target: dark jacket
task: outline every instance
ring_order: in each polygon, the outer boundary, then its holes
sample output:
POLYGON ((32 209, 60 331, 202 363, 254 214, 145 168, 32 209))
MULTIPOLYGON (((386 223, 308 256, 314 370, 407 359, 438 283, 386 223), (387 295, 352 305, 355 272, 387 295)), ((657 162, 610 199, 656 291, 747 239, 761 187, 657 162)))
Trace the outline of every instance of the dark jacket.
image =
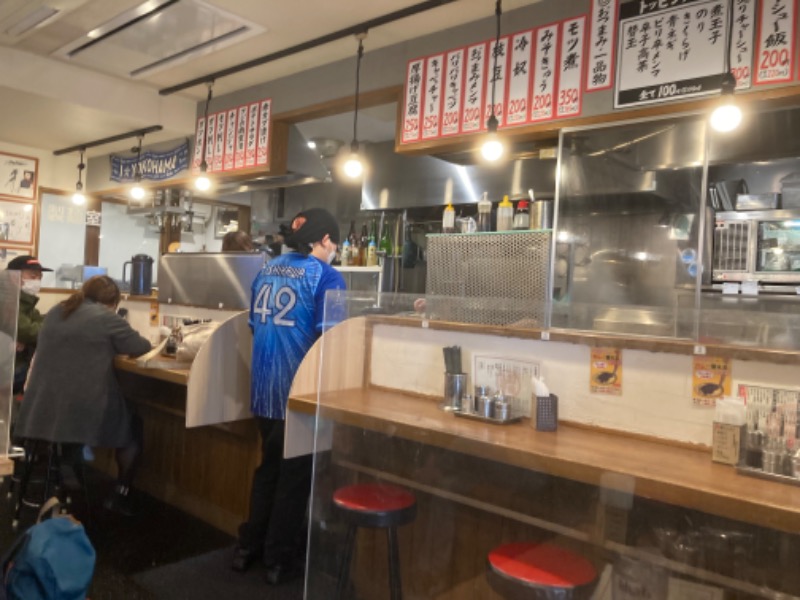
POLYGON ((19 377, 23 382, 36 346, 38 335, 45 317, 35 308, 39 300, 37 296, 20 291, 19 312, 17 324, 17 343, 25 345, 22 349, 17 351, 15 359, 15 381, 19 377))
POLYGON ((65 319, 60 305, 55 307, 46 315, 39 337, 36 356, 22 403, 15 432, 20 437, 104 447, 121 447, 129 443, 131 438, 130 410, 120 391, 113 366, 114 357, 118 354, 140 355, 151 349, 151 343, 131 328, 128 322, 100 304, 85 300, 79 308, 65 319))

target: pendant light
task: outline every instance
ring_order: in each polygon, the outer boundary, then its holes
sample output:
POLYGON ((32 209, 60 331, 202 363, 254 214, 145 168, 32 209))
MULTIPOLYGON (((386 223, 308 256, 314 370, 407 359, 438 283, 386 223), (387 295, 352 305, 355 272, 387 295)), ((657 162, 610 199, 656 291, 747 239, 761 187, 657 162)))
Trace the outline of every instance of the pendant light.
POLYGON ((497 133, 499 124, 495 112, 495 95, 498 53, 500 38, 500 26, 502 11, 501 4, 501 0, 496 0, 496 6, 495 10, 496 20, 496 35, 493 53, 493 62, 491 94, 491 110, 490 115, 487 121, 487 134, 481 148, 481 154, 486 161, 494 162, 500 159, 504 152, 504 146, 497 133))
POLYGON ((138 146, 136 147, 137 161, 136 159, 134 178, 135 180, 134 185, 130 190, 130 197, 138 202, 144 199, 146 193, 144 189, 141 185, 142 170, 141 167, 141 152, 143 141, 143 135, 140 135, 138 139, 138 146))
POLYGON ((86 202, 86 198, 83 192, 82 173, 85 168, 84 157, 84 149, 80 149, 80 161, 77 167, 78 169, 78 180, 76 184, 76 190, 72 197, 72 202, 76 205, 84 205, 86 202))
POLYGON ((363 54, 363 40, 366 38, 367 32, 363 32, 355 35, 359 42, 357 56, 355 96, 354 118, 353 131, 353 137, 350 148, 351 152, 343 167, 346 176, 352 179, 357 179, 363 174, 364 168, 359 152, 359 145, 357 137, 357 129, 360 83, 360 67, 363 54))
POLYGON ((206 128, 202 140, 202 160, 200 166, 200 173, 194 182, 195 188, 200 191, 205 191, 209 190, 211 186, 211 182, 207 174, 208 165, 206 160, 207 156, 208 122, 209 105, 212 98, 212 91, 214 80, 207 82, 208 91, 204 114, 204 121, 206 128))
POLYGON ((711 126, 715 131, 723 133, 732 131, 738 127, 742 119, 741 109, 735 104, 734 97, 736 85, 736 80, 730 68, 730 58, 732 39, 732 22, 733 10, 732 1, 728 0, 728 7, 726 33, 726 49, 724 59, 724 71, 721 82, 721 95, 719 103, 712 113, 710 119, 711 126))

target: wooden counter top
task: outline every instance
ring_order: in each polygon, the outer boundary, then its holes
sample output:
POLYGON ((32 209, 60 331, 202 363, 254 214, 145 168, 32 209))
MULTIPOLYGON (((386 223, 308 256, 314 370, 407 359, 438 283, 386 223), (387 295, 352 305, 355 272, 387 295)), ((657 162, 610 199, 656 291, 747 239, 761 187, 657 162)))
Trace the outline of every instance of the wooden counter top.
MULTIPOLYGON (((152 368, 146 368, 138 366, 135 359, 123 356, 117 356, 115 359, 115 367, 121 370, 181 385, 188 385, 189 369, 174 369, 152 368)), ((170 360, 165 357, 164 360, 170 360)))
MULTIPOLYGON (((633 490, 637 496, 788 532, 800 531, 800 487, 738 475, 731 466, 713 463, 706 449, 695 449, 561 424, 557 432, 537 432, 526 421, 508 425, 494 425, 461 418, 438 409, 436 400, 410 396, 397 392, 373 389, 353 389, 323 394, 324 412, 334 421, 508 464, 594 485, 633 490)), ((289 409, 312 414, 316 411, 316 395, 303 395, 290 398, 289 409)))

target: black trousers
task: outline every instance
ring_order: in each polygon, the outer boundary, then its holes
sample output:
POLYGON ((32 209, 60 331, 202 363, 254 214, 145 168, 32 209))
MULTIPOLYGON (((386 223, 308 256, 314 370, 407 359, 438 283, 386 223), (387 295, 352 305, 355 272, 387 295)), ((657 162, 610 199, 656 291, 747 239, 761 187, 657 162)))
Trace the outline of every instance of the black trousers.
POLYGON ((263 551, 263 559, 266 564, 277 562, 288 564, 303 550, 305 540, 303 536, 306 514, 311 485, 313 459, 312 455, 283 459, 285 421, 256 417, 262 444, 262 459, 253 476, 249 520, 240 526, 238 543, 241 547, 257 553, 263 551))

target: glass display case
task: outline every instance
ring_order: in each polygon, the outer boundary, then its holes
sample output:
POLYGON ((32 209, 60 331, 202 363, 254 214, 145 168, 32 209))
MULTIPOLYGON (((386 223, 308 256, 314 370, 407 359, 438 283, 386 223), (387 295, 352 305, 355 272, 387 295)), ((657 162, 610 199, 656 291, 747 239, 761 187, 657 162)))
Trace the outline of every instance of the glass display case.
POLYGON ((0 329, 0 335, 3 339, 0 345, 0 461, 7 457, 11 448, 11 439, 10 434, 13 400, 14 364, 18 313, 19 309, 20 279, 19 271, 12 271, 2 270, 0 274, 0 329))
MULTIPOLYGON (((733 466, 715 463, 696 444, 710 445, 713 415, 696 409, 685 384, 690 357, 625 350, 625 367, 613 379, 625 382, 618 398, 591 391, 587 345, 547 340, 546 336, 526 335, 520 327, 454 323, 437 316, 468 308, 469 298, 329 293, 325 321, 332 325, 303 362, 290 397, 287 436, 288 453, 315 452, 305 598, 353 598, 388 598, 399 585, 405 598, 514 599, 514 585, 487 561, 491 552, 508 543, 524 544, 590 563, 591 582, 580 587, 584 597, 674 600, 690 598, 733 599, 800 597, 800 578, 790 566, 800 559, 800 486, 757 480, 737 474, 733 466), (543 375, 557 408, 557 428, 553 431, 529 415, 541 405, 532 396, 530 376, 543 375), (482 414, 483 397, 491 398, 494 414, 482 414), (495 411, 506 401, 513 407, 507 418, 495 411), (464 384, 453 385, 453 374, 463 374, 464 384), (290 448, 308 435, 305 449, 290 448), (653 371, 659 372, 657 390, 652 387, 653 371)), ((563 586, 539 583, 543 598, 579 597, 563 586)), ((792 382, 794 367, 775 365, 770 377, 792 382)))

